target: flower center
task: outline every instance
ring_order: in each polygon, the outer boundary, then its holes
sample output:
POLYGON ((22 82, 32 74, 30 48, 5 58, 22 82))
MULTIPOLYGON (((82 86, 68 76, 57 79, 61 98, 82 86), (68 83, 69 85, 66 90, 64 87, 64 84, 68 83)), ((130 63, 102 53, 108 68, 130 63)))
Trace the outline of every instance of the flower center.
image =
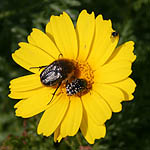
POLYGON ((94 82, 94 77, 93 72, 91 68, 87 62, 84 62, 71 60, 72 63, 73 61, 73 65, 74 63, 75 68, 72 74, 66 79, 63 83, 61 87, 61 91, 64 93, 65 93, 69 96, 81 96, 85 94, 90 91, 91 87, 92 89, 92 85, 94 82))

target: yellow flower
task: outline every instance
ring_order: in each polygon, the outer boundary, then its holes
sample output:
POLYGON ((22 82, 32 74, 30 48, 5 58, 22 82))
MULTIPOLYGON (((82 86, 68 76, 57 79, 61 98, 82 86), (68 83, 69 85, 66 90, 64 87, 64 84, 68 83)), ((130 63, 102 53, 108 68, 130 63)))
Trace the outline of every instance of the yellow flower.
POLYGON ((104 137, 106 132, 105 121, 111 118, 112 112, 120 112, 122 109, 121 101, 128 101, 134 99, 132 94, 134 91, 136 86, 133 80, 129 76, 131 73, 131 66, 136 57, 133 52, 134 46, 134 42, 132 41, 127 42, 117 47, 119 36, 112 28, 111 20, 103 20, 102 15, 98 15, 95 19, 94 13, 88 14, 84 9, 79 15, 75 29, 69 16, 65 12, 59 16, 51 16, 50 21, 46 26, 46 33, 44 33, 38 29, 33 29, 32 33, 28 36, 28 43, 23 42, 19 43, 20 48, 13 53, 12 56, 15 62, 32 73, 31 75, 28 75, 14 79, 10 83, 10 92, 9 97, 16 99, 21 99, 14 107, 16 110, 16 115, 25 118, 31 117, 44 111, 43 115, 39 123, 37 130, 38 134, 42 134, 45 136, 49 136, 54 132, 54 141, 58 141, 67 136, 73 136, 78 132, 79 128, 86 140, 92 145, 96 139, 104 137), (66 61, 66 64, 71 63, 73 67, 69 73, 65 71, 60 73, 60 70, 56 70, 57 65, 52 65, 55 60, 59 64, 61 60, 66 61), (55 73, 54 78, 56 77, 56 83, 47 85, 43 83, 44 79, 41 77, 42 71, 48 76, 47 80, 54 80, 50 74, 49 76, 45 70, 50 64, 53 69, 49 70, 51 73, 55 73), (66 75, 63 79, 56 75, 62 75, 66 73, 66 75), (79 81, 83 80, 85 84, 75 84, 79 81), (81 85, 82 89, 78 88, 81 85), (59 89, 55 91, 57 87, 59 89))

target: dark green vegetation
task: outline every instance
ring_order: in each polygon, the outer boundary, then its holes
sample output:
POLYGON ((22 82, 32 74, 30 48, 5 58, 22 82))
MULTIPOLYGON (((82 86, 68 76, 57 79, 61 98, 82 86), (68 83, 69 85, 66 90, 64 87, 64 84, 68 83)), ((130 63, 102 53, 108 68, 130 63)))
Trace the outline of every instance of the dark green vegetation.
POLYGON ((43 30, 51 15, 54 14, 60 14, 63 10, 69 13, 74 21, 75 21, 79 13, 83 9, 87 9, 89 12, 94 11, 96 15, 102 13, 105 19, 111 18, 113 24, 113 28, 119 32, 120 36, 120 43, 130 40, 132 40, 136 42, 135 51, 137 59, 133 66, 133 72, 132 76, 137 84, 134 101, 128 102, 123 102, 123 111, 117 114, 113 114, 112 119, 106 122, 107 130, 107 134, 105 138, 97 141, 91 146, 93 150, 150 150, 150 135, 148 131, 149 129, 150 117, 150 70, 149 72, 150 63, 150 4, 149 0, 115 0, 106 1, 98 0, 93 1, 91 0, 56 0, 1 0, 0 5, 0 103, 0 150, 56 150, 60 149, 62 150, 79 149, 79 145, 89 146, 80 134, 74 137, 69 137, 61 142, 60 144, 54 143, 52 136, 48 138, 36 134, 36 129, 40 116, 40 114, 30 119, 25 120, 15 116, 13 106, 18 101, 9 99, 7 96, 9 92, 8 86, 11 79, 27 74, 29 73, 14 63, 11 57, 11 53, 15 51, 18 47, 17 43, 21 41, 26 41, 26 37, 31 31, 33 27, 35 27, 43 30))

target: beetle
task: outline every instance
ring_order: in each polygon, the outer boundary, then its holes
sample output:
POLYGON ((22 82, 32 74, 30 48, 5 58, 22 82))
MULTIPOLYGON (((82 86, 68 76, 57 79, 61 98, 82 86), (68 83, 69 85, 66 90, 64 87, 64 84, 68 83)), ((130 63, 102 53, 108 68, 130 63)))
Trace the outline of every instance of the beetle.
POLYGON ((67 95, 72 96, 70 95, 75 95, 82 92, 86 89, 87 89, 87 81, 84 79, 80 79, 78 78, 69 83, 66 83, 66 91, 67 95))
POLYGON ((69 77, 69 75, 73 73, 75 69, 74 63, 69 60, 65 59, 59 59, 61 60, 57 60, 53 62, 49 65, 41 72, 40 77, 41 82, 45 85, 52 86, 57 85, 55 84, 61 83, 61 82, 69 77))

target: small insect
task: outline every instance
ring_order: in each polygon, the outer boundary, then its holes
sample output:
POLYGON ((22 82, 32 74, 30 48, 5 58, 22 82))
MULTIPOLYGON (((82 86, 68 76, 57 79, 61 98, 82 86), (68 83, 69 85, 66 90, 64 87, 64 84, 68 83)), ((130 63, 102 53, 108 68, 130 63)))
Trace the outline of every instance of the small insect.
POLYGON ((118 36, 118 32, 114 31, 113 33, 112 31, 112 36, 114 37, 118 36))
POLYGON ((66 86, 66 91, 67 95, 72 96, 70 95, 74 95, 80 93, 84 90, 87 89, 87 81, 84 79, 77 79, 73 80, 71 83, 67 83, 66 86))

